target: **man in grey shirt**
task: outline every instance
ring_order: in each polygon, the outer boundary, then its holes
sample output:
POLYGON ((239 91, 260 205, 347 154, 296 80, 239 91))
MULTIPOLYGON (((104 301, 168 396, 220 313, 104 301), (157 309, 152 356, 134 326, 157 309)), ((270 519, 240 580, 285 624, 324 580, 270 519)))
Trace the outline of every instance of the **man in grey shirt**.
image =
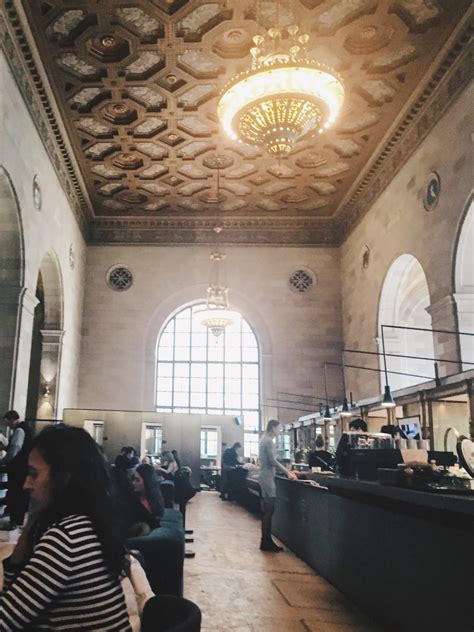
POLYGON ((278 436, 280 429, 280 422, 277 420, 269 420, 266 430, 260 441, 259 451, 260 469, 260 475, 259 480, 262 499, 262 507, 263 511, 262 520, 262 537, 260 547, 261 551, 274 552, 278 552, 282 550, 272 539, 271 534, 271 524, 275 506, 276 493, 275 476, 277 470, 292 480, 296 480, 296 474, 288 470, 276 460, 276 448, 274 439, 278 436))

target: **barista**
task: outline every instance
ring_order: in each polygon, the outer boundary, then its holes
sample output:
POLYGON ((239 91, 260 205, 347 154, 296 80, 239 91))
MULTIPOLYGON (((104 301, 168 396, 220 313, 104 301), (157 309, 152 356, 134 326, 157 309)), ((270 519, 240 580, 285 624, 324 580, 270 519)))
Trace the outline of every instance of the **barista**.
MULTIPOLYGON (((349 440, 347 433, 343 433, 337 447, 335 457, 335 466, 339 474, 348 474, 349 440)), ((368 431, 367 423, 361 418, 355 418, 349 424, 349 431, 353 432, 364 433, 368 431)))
POLYGON ((311 467, 319 467, 323 471, 332 471, 333 467, 334 460, 334 456, 330 452, 325 449, 325 443, 323 437, 320 435, 318 435, 315 441, 315 450, 309 454, 308 461, 308 465, 311 467))

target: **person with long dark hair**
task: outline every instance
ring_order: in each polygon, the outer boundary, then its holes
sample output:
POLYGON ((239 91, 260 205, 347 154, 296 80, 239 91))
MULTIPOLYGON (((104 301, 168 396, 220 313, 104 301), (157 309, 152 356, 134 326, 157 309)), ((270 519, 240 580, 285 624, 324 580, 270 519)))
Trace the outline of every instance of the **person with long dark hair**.
POLYGON ((141 464, 136 469, 131 480, 137 501, 135 505, 135 523, 132 527, 129 535, 145 535, 153 529, 160 526, 160 520, 164 512, 164 503, 163 496, 160 489, 160 484, 156 473, 154 467, 148 464, 141 464))
POLYGON ((61 426, 48 428, 40 433, 34 441, 28 461, 28 473, 24 488, 31 493, 28 518, 12 555, 4 562, 5 592, 0 599, 0 630, 66 630, 127 632, 131 630, 124 596, 120 580, 128 565, 124 545, 114 532, 109 478, 104 457, 90 435, 80 428, 61 426))

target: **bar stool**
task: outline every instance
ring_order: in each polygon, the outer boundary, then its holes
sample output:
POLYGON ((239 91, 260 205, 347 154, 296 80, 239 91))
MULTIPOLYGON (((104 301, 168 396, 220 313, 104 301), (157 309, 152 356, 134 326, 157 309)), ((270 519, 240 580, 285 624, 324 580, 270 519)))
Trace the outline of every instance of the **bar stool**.
POLYGON ((171 595, 160 595, 152 598, 147 601, 143 611, 141 627, 141 632, 200 632, 201 626, 201 612, 198 606, 189 600, 171 595))

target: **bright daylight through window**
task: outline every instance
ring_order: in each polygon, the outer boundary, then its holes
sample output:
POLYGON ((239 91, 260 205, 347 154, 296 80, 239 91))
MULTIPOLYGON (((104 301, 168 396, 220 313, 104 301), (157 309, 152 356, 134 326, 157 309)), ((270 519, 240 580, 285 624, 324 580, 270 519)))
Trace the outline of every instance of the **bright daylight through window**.
POLYGON ((228 326, 222 336, 217 338, 194 316, 204 305, 199 304, 185 308, 168 321, 159 338, 157 348, 157 383, 156 410, 164 412, 207 414, 221 414, 244 417, 245 445, 245 456, 258 454, 259 404, 259 351, 256 337, 247 322, 239 315, 233 324, 228 326))

